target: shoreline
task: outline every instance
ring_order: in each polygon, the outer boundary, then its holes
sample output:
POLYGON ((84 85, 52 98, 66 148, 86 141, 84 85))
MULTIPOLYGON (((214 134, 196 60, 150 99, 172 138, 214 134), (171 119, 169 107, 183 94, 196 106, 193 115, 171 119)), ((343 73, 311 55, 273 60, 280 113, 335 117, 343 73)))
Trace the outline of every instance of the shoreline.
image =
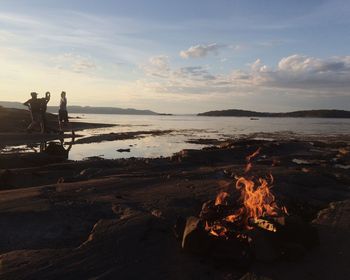
MULTIPOLYGON (((25 132, 0 132, 0 147, 5 146, 13 146, 30 144, 37 143, 43 141, 57 140, 63 138, 70 138, 73 136, 69 131, 68 135, 67 132, 62 135, 55 133, 49 133, 41 134, 38 132, 36 132, 29 134, 25 132)), ((87 129, 92 129, 112 127, 117 125, 111 124, 94 123, 80 122, 75 121, 70 123, 74 131, 77 132, 87 129)), ((81 135, 77 134, 76 137, 81 137, 81 135)))
MULTIPOLYGON (((0 279, 61 279, 67 275, 75 279, 95 278, 108 279, 138 279, 151 272, 153 279, 158 279, 162 270, 162 279, 178 279, 179 267, 195 278, 208 279, 240 279, 245 273, 256 273, 270 279, 278 279, 281 274, 286 280, 303 279, 314 274, 314 279, 335 278, 341 273, 350 272, 348 264, 350 252, 342 249, 349 247, 350 210, 350 135, 304 135, 286 131, 275 133, 253 133, 236 137, 221 135, 223 139, 194 137, 187 142, 207 146, 201 149, 184 149, 168 157, 105 159, 96 157, 77 161, 67 159, 68 153, 27 152, 23 153, 15 151, 0 154, 0 279), (294 262, 281 261, 267 262, 254 261, 249 267, 238 268, 233 265, 217 264, 205 256, 201 257, 185 254, 173 233, 173 228, 179 217, 198 216, 204 202, 212 200, 220 190, 235 191, 236 176, 243 176, 247 157, 259 148, 262 152, 253 160, 253 168, 249 176, 263 177, 273 173, 274 183, 272 190, 277 200, 287 207, 289 213, 300 217, 317 228, 320 238, 320 248, 305 253, 304 258, 294 262)), ((132 139, 140 137, 146 132, 152 136, 172 134, 173 130, 140 130, 132 132, 107 133, 81 138, 82 142, 97 143, 127 138, 132 139)), ((17 131, 3 133, 9 137, 1 137, 0 144, 17 141, 28 145, 44 138, 39 134, 29 136, 21 132, 24 125, 16 127, 17 131)), ((85 129, 111 125, 72 122, 75 128, 85 129)), ((52 116, 53 125, 57 117, 52 116)), ((195 130, 188 130, 195 136, 195 130)), ((59 140, 58 135, 50 135, 59 140)))
MULTIPOLYGON (((48 133, 42 134, 38 131, 28 134, 26 131, 27 126, 30 124, 31 120, 30 114, 28 110, 19 109, 7 108, 0 107, 0 119, 2 120, 0 123, 0 148, 10 145, 12 146, 30 144, 39 142, 43 141, 56 140, 62 138, 71 137, 71 135, 58 135, 58 117, 56 114, 46 113, 47 127, 49 131, 52 131, 52 133, 48 133)), ((112 124, 95 123, 91 123, 76 121, 70 122, 73 130, 78 132, 82 130, 88 129, 110 127, 116 126, 112 124)))
MULTIPOLYGON (((282 201, 291 213, 299 215, 308 221, 313 221, 320 234, 321 249, 306 253, 305 258, 297 262, 254 263, 245 269, 222 265, 224 271, 238 279, 246 273, 256 273, 274 279, 283 273, 285 279, 303 279, 312 273, 316 279, 350 270, 347 264, 349 252, 344 250, 342 255, 336 253, 350 245, 348 238, 350 219, 347 211, 350 207, 350 177, 347 169, 339 168, 340 164, 346 166, 350 164, 350 139, 322 141, 315 140, 258 140, 247 139, 236 139, 200 150, 184 150, 167 158, 136 158, 112 160, 96 159, 77 161, 36 162, 24 160, 22 165, 2 166, 0 178, 0 238, 2 242, 0 246, 0 276, 4 279, 21 279, 25 277, 38 279, 61 278, 68 274, 73 278, 83 278, 87 275, 102 276, 109 278, 121 277, 127 279, 130 275, 139 279, 149 271, 157 272, 164 271, 163 277, 171 280, 181 266, 192 275, 201 275, 201 279, 225 279, 222 271, 209 261, 203 266, 199 257, 184 254, 171 230, 178 216, 185 217, 198 214, 204 201, 214 198, 219 191, 228 188, 234 188, 235 176, 243 173, 247 155, 261 147, 261 155, 254 160, 254 174, 263 176, 271 172, 275 179, 273 190, 278 200, 282 201)), ((0 161, 7 165, 11 161, 0 161)))

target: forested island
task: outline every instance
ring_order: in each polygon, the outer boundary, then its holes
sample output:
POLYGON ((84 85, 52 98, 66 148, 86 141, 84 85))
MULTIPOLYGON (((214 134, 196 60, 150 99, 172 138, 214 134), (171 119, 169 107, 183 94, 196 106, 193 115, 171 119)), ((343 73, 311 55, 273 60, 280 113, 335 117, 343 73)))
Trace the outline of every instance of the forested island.
POLYGON ((260 112, 244 110, 234 109, 230 109, 228 110, 224 110, 210 111, 198 114, 198 116, 225 116, 248 117, 293 117, 314 118, 350 118, 350 111, 340 110, 307 110, 288 112, 282 113, 260 112))

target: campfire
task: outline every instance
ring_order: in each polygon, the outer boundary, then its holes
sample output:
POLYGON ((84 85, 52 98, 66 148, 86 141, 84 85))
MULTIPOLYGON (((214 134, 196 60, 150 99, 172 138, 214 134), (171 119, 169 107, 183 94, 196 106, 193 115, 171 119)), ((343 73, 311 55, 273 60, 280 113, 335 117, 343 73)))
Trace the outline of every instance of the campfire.
MULTIPOLYGON (((305 222, 299 217, 289 214, 286 207, 277 201, 272 191, 274 180, 272 173, 262 177, 258 177, 253 174, 253 160, 260 155, 260 148, 246 157, 246 165, 243 172, 244 176, 235 176, 235 186, 218 193, 215 199, 205 202, 198 217, 189 217, 184 225, 182 240, 182 248, 193 253, 204 253, 220 259, 234 260, 236 264, 247 265, 254 259, 265 260, 274 260, 280 258, 295 259, 304 255, 305 251, 317 244, 317 232, 311 225, 305 222)), ((176 228, 182 228, 178 224, 176 228)))
MULTIPOLYGON (((236 177, 236 189, 241 193, 238 201, 229 193, 225 191, 220 192, 215 199, 214 206, 209 204, 205 204, 202 210, 201 216, 206 222, 206 229, 211 234, 216 236, 227 237, 227 234, 234 229, 234 231, 241 230, 249 230, 257 226, 269 231, 276 232, 277 229, 273 222, 284 217, 288 213, 286 207, 277 205, 275 198, 271 191, 273 183, 273 176, 270 174, 268 178, 259 178, 256 180, 252 177, 236 177), (222 218, 217 216, 213 219, 209 216, 213 216, 212 211, 223 214, 222 218)), ((247 164, 245 170, 246 175, 252 168, 251 160, 260 153, 260 148, 247 157, 247 164)))

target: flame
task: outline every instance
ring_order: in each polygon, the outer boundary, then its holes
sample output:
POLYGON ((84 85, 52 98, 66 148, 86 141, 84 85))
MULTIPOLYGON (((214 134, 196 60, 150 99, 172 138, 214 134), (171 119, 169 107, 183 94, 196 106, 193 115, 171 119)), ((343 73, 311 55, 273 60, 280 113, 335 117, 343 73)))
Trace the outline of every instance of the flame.
POLYGON ((228 231, 228 229, 224 226, 219 224, 215 224, 211 227, 210 234, 211 234, 215 236, 220 236, 225 237, 228 231))
MULTIPOLYGON (((265 217, 279 217, 283 215, 289 215, 286 206, 278 207, 275 197, 271 191, 274 179, 271 173, 267 178, 261 178, 255 179, 254 177, 250 178, 242 177, 236 177, 236 190, 240 192, 240 199, 239 197, 240 207, 237 209, 228 209, 229 214, 218 220, 211 223, 206 222, 206 229, 211 234, 217 236, 226 236, 228 229, 226 225, 232 223, 239 225, 248 230, 253 228, 253 225, 274 232, 276 231, 276 227, 271 223, 263 219, 265 217)), ((227 192, 220 192, 215 199, 215 206, 220 205, 229 205, 230 194, 227 192)), ((255 157, 259 154, 261 149, 259 147, 255 152, 248 156, 246 158, 248 162, 244 172, 246 172, 252 169, 251 159, 255 157)))
POLYGON ((248 162, 245 168, 245 172, 244 170, 245 173, 249 172, 252 168, 252 163, 248 162))
POLYGON ((253 165, 252 164, 250 161, 255 157, 260 154, 261 148, 258 148, 256 151, 246 157, 247 164, 245 168, 245 172, 244 170, 245 173, 249 172, 252 168, 253 165))
POLYGON ((259 154, 261 150, 261 148, 258 148, 255 152, 251 154, 246 157, 247 162, 250 162, 251 160, 252 159, 258 155, 259 155, 259 154))
POLYGON ((226 192, 220 192, 217 196, 215 202, 215 206, 218 205, 227 204, 227 199, 230 195, 226 192))
POLYGON ((268 183, 266 179, 259 178, 257 184, 252 180, 247 179, 241 176, 236 182, 236 188, 241 191, 241 198, 243 205, 243 209, 238 211, 245 213, 244 216, 245 224, 248 225, 248 220, 252 218, 255 219, 265 216, 274 216, 278 214, 274 207, 275 203, 275 199, 274 195, 270 192, 270 188, 268 183))

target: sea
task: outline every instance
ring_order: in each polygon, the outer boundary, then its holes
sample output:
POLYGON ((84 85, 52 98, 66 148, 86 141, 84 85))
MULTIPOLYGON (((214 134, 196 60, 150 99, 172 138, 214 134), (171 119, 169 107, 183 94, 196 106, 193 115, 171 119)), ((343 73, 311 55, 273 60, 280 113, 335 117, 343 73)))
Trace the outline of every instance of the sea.
MULTIPOLYGON (((141 135, 133 139, 121 140, 84 144, 75 144, 71 147, 68 157, 72 160, 81 160, 93 157, 99 157, 109 159, 140 157, 145 158, 166 157, 185 149, 200 149, 209 145, 201 143, 190 143, 194 140, 203 139, 216 139, 221 140, 241 138, 247 136, 257 139, 273 140, 281 137, 290 139, 311 136, 315 138, 342 135, 350 135, 350 119, 312 118, 273 118, 269 117, 261 118, 237 117, 212 117, 189 115, 118 115, 96 114, 69 114, 73 121, 80 121, 94 123, 108 123, 116 126, 93 129, 87 129, 76 133, 82 137, 86 137, 103 134, 127 132, 163 130, 171 130, 172 132, 159 135, 141 135)), ((1 152, 12 151, 31 152, 39 150, 39 142, 36 147, 32 145, 28 146, 7 147, 1 152)), ((72 139, 66 138, 63 146, 68 147, 72 139)))
POLYGON ((78 121, 114 124, 117 126, 97 129, 90 129, 78 133, 87 136, 109 133, 113 133, 136 131, 170 130, 174 131, 164 135, 155 136, 149 135, 134 139, 100 142, 102 143, 81 144, 73 145, 68 157, 73 160, 81 160, 85 158, 94 156, 112 159, 117 158, 144 157, 150 158, 159 157, 166 157, 171 155, 184 149, 200 149, 208 145, 189 143, 188 141, 199 139, 217 139, 222 140, 249 136, 253 136, 258 139, 274 140, 274 137, 281 137, 296 138, 306 136, 320 136, 350 135, 350 119, 312 118, 267 118, 231 117, 212 117, 189 115, 174 115, 170 116, 150 115, 114 115, 92 114, 71 114, 71 116, 77 118, 78 121), (130 149, 130 152, 119 152, 120 149, 130 149))

